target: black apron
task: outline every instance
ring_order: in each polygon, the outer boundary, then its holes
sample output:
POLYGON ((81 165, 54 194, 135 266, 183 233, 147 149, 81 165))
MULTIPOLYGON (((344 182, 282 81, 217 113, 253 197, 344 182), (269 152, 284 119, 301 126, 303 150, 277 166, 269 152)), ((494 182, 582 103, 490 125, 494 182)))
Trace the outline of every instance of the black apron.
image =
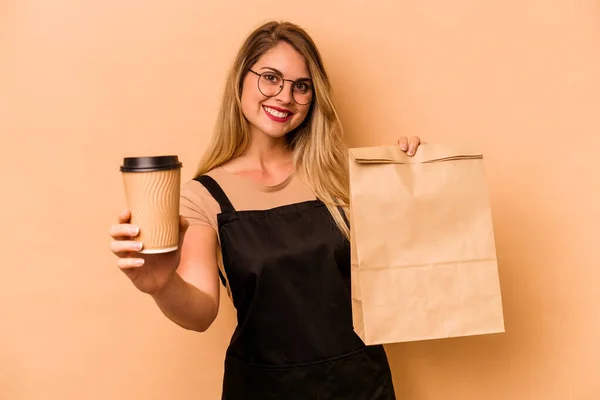
POLYGON ((204 175, 195 179, 205 186, 221 207, 221 213, 217 215, 218 227, 226 278, 221 274, 220 278, 223 284, 228 282, 237 315, 238 323, 226 352, 222 400, 326 400, 394 400, 395 396, 387 358, 383 346, 366 346, 353 330, 351 310, 350 283, 350 253, 349 242, 338 229, 326 206, 319 200, 306 201, 264 210, 236 211, 219 185, 211 177, 204 175))

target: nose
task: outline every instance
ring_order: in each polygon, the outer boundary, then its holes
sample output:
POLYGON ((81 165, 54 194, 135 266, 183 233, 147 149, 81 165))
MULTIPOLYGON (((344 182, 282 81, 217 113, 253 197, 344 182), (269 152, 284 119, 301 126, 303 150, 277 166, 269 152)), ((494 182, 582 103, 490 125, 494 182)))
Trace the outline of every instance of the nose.
POLYGON ((286 88, 286 83, 289 82, 284 80, 283 85, 283 87, 279 94, 275 98, 280 102, 284 104, 290 104, 294 102, 292 93, 293 87, 293 83, 290 82, 290 86, 286 88))

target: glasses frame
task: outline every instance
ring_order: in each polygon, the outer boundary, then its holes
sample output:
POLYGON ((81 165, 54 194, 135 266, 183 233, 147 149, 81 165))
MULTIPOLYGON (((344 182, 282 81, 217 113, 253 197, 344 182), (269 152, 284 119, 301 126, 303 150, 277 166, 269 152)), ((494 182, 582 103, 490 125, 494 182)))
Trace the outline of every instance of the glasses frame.
POLYGON ((280 74, 274 71, 266 71, 262 73, 256 72, 249 68, 249 71, 258 76, 257 83, 257 87, 259 91, 263 96, 268 97, 274 97, 280 94, 285 86, 285 81, 293 83, 291 89, 293 99, 296 104, 301 105, 307 105, 312 103, 315 99, 314 92, 314 87, 313 90, 313 95, 310 101, 306 103, 300 103, 295 99, 294 94, 293 85, 300 81, 304 81, 308 79, 300 79, 296 81, 288 79, 284 79, 280 74), (260 88, 260 80, 263 74, 270 74, 280 76, 282 80, 282 83, 279 87, 279 91, 273 95, 269 96, 262 92, 260 88))

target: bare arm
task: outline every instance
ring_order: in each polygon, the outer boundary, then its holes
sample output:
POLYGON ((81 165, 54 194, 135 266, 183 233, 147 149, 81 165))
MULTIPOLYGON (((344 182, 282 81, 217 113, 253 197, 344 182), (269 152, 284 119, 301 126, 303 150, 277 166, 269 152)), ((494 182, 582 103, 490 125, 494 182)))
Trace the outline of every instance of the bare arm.
POLYGON ((205 226, 190 226, 185 234, 184 240, 181 251, 181 259, 177 270, 165 286, 152 296, 163 313, 171 320, 184 328, 202 332, 209 328, 216 318, 219 306, 220 286, 217 261, 217 235, 213 228, 205 226))

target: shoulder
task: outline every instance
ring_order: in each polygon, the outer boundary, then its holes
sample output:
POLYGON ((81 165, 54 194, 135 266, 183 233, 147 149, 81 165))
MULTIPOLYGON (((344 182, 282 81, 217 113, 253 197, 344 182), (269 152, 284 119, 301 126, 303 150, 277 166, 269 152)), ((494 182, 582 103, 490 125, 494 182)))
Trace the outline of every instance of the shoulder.
MULTIPOLYGON (((196 177, 182 183, 181 188, 181 194, 187 198, 201 200, 207 197, 212 197, 207 189, 196 177)), ((220 172, 216 169, 204 174, 218 181, 219 181, 220 172)))
POLYGON ((191 179, 187 181, 182 183, 181 190, 181 197, 189 200, 194 202, 203 200, 207 195, 209 195, 208 191, 203 184, 198 181, 194 179, 191 179))
POLYGON ((218 203, 203 184, 195 179, 191 179, 182 183, 180 193, 180 213, 189 220, 191 225, 208 225, 213 226, 216 230, 216 216, 220 211, 220 207, 218 203))

